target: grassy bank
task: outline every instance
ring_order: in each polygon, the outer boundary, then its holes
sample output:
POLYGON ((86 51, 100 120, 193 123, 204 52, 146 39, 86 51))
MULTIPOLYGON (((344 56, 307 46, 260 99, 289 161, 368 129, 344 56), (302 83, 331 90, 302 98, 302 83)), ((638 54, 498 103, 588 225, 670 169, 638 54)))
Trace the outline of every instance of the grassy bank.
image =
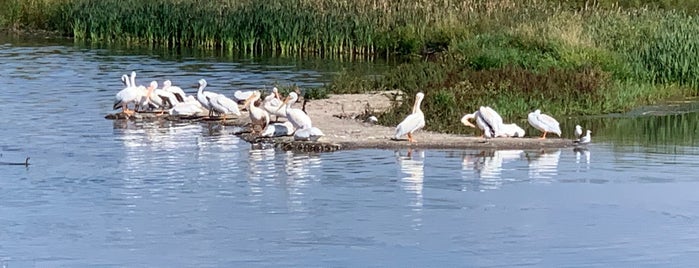
POLYGON ((396 125, 409 111, 414 94, 419 91, 427 93, 423 108, 428 116, 428 129, 447 132, 470 131, 459 126, 458 118, 482 105, 492 106, 509 121, 524 118, 528 112, 537 108, 556 116, 622 112, 635 106, 673 97, 696 95, 699 84, 699 32, 698 1, 598 1, 430 0, 417 1, 385 0, 335 1, 327 0, 273 0, 269 1, 235 0, 202 1, 194 0, 158 0, 148 1, 126 0, 0 0, 0 26, 5 28, 49 30, 87 42, 126 42, 131 44, 170 47, 184 46, 247 53, 271 52, 284 55, 312 54, 322 56, 379 57, 400 56, 412 59, 383 74, 368 76, 348 69, 325 88, 330 92, 347 93, 374 90, 398 89, 407 93, 408 101, 380 117, 383 124, 396 125))

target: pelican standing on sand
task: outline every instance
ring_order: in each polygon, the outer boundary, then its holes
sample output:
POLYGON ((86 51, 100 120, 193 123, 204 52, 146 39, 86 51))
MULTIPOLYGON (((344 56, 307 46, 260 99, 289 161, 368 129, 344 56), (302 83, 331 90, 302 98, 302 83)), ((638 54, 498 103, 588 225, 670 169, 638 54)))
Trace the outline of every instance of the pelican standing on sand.
MULTIPOLYGON (((306 113, 299 109, 292 108, 291 105, 298 100, 298 96, 296 92, 292 92, 284 99, 283 103, 286 110, 286 114, 285 115, 289 122, 291 122, 296 129, 308 128, 312 128, 312 122, 310 118, 306 113)), ((280 106, 279 110, 283 109, 280 106)))
POLYGON ((245 101, 243 105, 245 107, 247 107, 252 124, 253 133, 258 132, 255 130, 255 126, 260 126, 260 132, 264 131, 269 124, 270 119, 268 113, 263 109, 259 108, 255 106, 255 102, 260 99, 261 93, 258 91, 254 91, 245 101))
POLYGON ((470 119, 476 119, 476 123, 481 130, 483 130, 483 136, 490 138, 495 137, 502 136, 500 132, 503 125, 503 121, 501 116, 493 109, 487 106, 481 106, 477 111, 471 114, 466 114, 461 118, 461 122, 465 125, 470 127, 477 128, 470 121, 470 119))
POLYGON ((545 139, 548 132, 556 133, 560 138, 561 132, 559 122, 549 115, 544 114, 540 113, 542 112, 538 109, 528 115, 528 122, 534 127, 539 130, 543 132, 541 139, 545 139))
POLYGON ((211 104, 210 99, 216 97, 217 93, 206 91, 204 91, 204 89, 207 85, 207 83, 205 79, 200 79, 199 82, 199 86, 196 98, 202 106, 204 108, 208 110, 209 112, 208 116, 212 118, 214 111, 211 104))
POLYGON ((407 134, 408 140, 410 142, 416 142, 412 135, 412 133, 424 127, 425 123, 424 115, 420 108, 421 103, 424 97, 424 93, 418 92, 416 96, 415 102, 413 106, 412 113, 405 118, 396 128, 394 138, 397 139, 407 134))
MULTIPOLYGON (((122 108, 123 113, 128 116, 134 114, 135 110, 128 110, 128 103, 134 103, 135 107, 141 99, 145 97, 145 88, 141 86, 137 88, 134 84, 135 80, 135 72, 132 72, 132 76, 130 78, 124 74, 122 77, 122 81, 126 87, 120 91, 115 95, 115 101, 113 107, 114 111, 115 109, 122 108)), ((136 109, 136 107, 133 108, 136 109)))

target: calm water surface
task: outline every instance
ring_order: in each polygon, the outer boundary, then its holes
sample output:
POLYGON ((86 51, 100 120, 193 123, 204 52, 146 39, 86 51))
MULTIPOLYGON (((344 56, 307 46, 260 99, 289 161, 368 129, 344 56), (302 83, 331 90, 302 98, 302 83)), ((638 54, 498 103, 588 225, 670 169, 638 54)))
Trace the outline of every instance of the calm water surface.
POLYGON ((86 48, 61 44, 31 46, 13 41, 0 46, 0 162, 20 162, 30 155, 31 167, 0 165, 0 267, 385 267, 491 267, 495 266, 582 267, 695 266, 699 261, 699 147, 694 138, 699 120, 695 110, 659 116, 578 119, 595 131, 595 143, 583 149, 479 151, 475 150, 357 150, 315 154, 251 149, 249 144, 228 133, 232 130, 204 123, 140 123, 104 120, 103 116, 111 111, 114 94, 122 88, 119 75, 137 69, 140 82, 169 79, 178 84, 191 84, 206 77, 212 90, 230 94, 235 89, 268 87, 276 83, 316 86, 328 81, 329 74, 341 68, 337 63, 317 61, 197 58, 193 57, 165 58, 161 55, 86 48))

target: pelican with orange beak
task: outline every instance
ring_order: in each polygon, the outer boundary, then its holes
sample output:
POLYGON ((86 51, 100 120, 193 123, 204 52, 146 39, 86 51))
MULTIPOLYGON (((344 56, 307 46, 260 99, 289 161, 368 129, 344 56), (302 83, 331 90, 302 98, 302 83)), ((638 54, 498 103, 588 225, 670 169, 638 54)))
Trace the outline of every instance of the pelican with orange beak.
POLYGON ((296 92, 292 92, 283 100, 283 105, 278 108, 278 112, 283 106, 285 109, 285 116, 289 122, 291 122, 296 129, 311 128, 312 126, 312 122, 310 118, 306 113, 299 109, 292 108, 291 105, 298 100, 298 95, 296 92))
POLYGON ((259 108, 255 106, 255 102, 260 99, 261 92, 257 91, 253 91, 253 92, 245 101, 243 105, 245 107, 247 107, 252 124, 252 129, 253 133, 259 132, 255 128, 255 126, 260 126, 260 132, 264 131, 269 124, 270 118, 268 113, 263 109, 259 108))

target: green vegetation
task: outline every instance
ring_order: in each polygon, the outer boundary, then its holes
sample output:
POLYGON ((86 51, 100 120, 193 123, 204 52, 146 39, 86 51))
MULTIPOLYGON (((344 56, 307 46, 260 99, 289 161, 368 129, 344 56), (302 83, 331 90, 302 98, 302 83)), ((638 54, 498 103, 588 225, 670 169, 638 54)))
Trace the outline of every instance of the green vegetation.
POLYGON ((309 96, 322 97, 326 92, 355 93, 373 90, 400 90, 406 94, 406 100, 379 118, 383 124, 395 125, 409 112, 416 91, 426 92, 423 110, 427 113, 427 129, 448 132, 471 131, 459 125, 459 117, 486 104, 500 112, 507 121, 520 120, 537 107, 557 117, 627 111, 636 106, 669 98, 698 95, 699 80, 699 0, 608 1, 462 0, 369 0, 347 1, 325 0, 224 0, 210 1, 188 0, 101 0, 0 0, 0 27, 12 29, 35 29, 48 30, 89 42, 125 42, 130 44, 169 47, 183 46, 240 53, 273 53, 281 55, 315 55, 327 57, 403 57, 406 61, 385 73, 368 75, 350 70, 341 73, 326 88, 309 91, 309 96))

